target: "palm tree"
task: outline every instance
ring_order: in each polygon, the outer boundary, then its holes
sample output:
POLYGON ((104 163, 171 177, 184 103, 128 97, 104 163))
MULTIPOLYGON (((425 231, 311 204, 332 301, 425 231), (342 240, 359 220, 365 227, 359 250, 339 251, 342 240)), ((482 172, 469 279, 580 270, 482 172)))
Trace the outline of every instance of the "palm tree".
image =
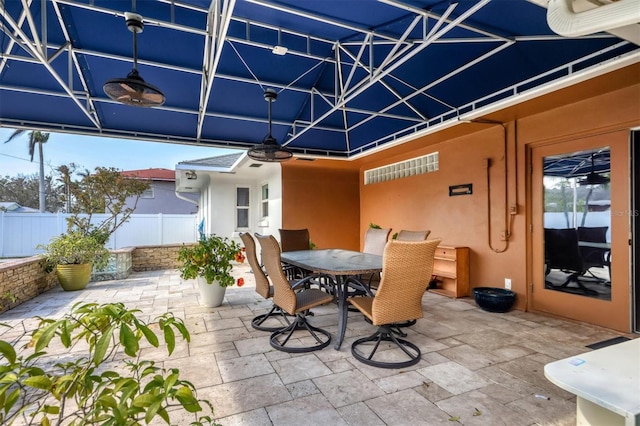
MULTIPOLYGON (((46 197, 45 186, 44 165, 43 150, 42 144, 48 141, 50 134, 45 132, 35 131, 31 131, 28 133, 29 139, 29 148, 30 160, 33 161, 36 143, 38 145, 39 159, 40 160, 39 167, 39 209, 41 213, 46 211, 45 201, 46 197)), ((3 143, 6 143, 26 132, 24 129, 18 129, 3 143)))

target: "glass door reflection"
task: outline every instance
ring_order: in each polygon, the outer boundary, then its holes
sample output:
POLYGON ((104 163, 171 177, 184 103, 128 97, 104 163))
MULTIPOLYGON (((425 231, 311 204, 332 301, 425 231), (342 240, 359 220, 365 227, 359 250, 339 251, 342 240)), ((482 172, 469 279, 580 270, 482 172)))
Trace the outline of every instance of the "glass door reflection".
POLYGON ((611 223, 610 178, 610 147, 603 147, 595 150, 583 151, 544 158, 544 222, 545 288, 583 296, 607 300, 611 300, 611 253, 610 248, 611 238, 610 227, 611 223))

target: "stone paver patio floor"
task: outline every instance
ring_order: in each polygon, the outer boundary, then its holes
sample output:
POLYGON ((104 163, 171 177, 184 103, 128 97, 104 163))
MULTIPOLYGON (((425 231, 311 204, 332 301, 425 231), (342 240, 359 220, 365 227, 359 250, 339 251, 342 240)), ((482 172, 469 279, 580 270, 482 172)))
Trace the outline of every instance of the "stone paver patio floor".
MULTIPOLYGON (((422 349, 422 361, 413 367, 397 370, 373 368, 360 363, 351 355, 350 346, 354 339, 372 334, 376 330, 358 313, 350 313, 345 341, 338 352, 331 346, 319 351, 302 354, 289 354, 272 349, 268 342, 269 333, 255 330, 250 326, 253 317, 268 310, 271 305, 255 292, 253 277, 246 264, 234 268, 234 275, 245 278, 245 286, 228 288, 224 304, 218 308, 199 307, 195 282, 181 280, 176 270, 133 273, 128 279, 90 283, 86 290, 66 293, 57 287, 1 315, 0 321, 13 325, 33 316, 56 317, 64 314, 76 302, 121 302, 141 310, 146 320, 168 311, 184 319, 191 334, 191 343, 179 342, 172 357, 155 348, 143 349, 142 358, 160 361, 167 367, 179 367, 181 376, 197 385, 199 397, 207 399, 213 404, 218 422, 225 426, 240 425, 407 425, 575 425, 575 397, 545 380, 543 368, 546 363, 588 351, 585 345, 618 336, 611 330, 519 311, 500 314, 481 311, 471 299, 453 299, 427 292, 423 297, 424 317, 408 330, 410 340, 422 349)), ((332 304, 315 309, 310 321, 335 335, 337 328, 337 306, 332 304)), ((187 425, 191 419, 172 419, 176 424, 187 425)))

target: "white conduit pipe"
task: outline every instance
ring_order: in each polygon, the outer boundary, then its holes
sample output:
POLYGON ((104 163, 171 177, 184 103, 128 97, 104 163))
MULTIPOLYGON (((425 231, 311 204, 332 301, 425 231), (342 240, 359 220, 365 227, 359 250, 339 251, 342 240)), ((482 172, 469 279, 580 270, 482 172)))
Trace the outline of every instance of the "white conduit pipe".
POLYGON ((620 0, 616 2, 578 13, 574 12, 571 6, 572 0, 549 0, 547 8, 547 22, 550 28, 557 34, 568 37, 576 37, 608 30, 635 24, 640 22, 640 0, 620 0))
POLYGON ((199 207, 199 202, 197 201, 184 196, 177 191, 175 191, 175 193, 176 197, 180 199, 188 202, 194 204, 199 207))

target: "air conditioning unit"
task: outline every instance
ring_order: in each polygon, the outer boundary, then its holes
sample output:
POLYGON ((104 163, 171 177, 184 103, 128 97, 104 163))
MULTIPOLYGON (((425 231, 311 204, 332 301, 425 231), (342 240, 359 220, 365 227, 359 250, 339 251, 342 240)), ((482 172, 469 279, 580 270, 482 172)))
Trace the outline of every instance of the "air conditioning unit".
POLYGON ((640 0, 549 0, 547 6, 547 22, 550 28, 557 34, 568 37, 576 37, 606 31, 636 44, 640 45, 640 0))

